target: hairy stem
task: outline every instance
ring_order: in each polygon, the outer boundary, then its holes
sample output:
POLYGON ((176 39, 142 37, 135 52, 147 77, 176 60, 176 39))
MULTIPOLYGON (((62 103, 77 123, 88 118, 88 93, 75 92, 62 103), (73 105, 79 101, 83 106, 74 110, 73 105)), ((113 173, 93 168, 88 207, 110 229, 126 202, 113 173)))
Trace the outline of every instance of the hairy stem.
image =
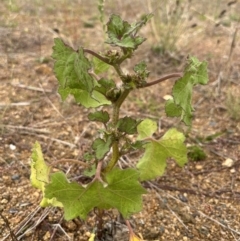
POLYGON ((92 55, 106 63, 110 65, 112 65, 108 58, 105 57, 89 49, 85 48, 83 48, 84 52, 88 53, 92 55))
POLYGON ((103 232, 103 220, 104 210, 98 209, 97 210, 97 221, 98 219, 97 226, 97 238, 100 240, 102 240, 103 232))
POLYGON ((112 155, 111 159, 108 163, 106 167, 103 171, 105 173, 109 172, 110 171, 111 171, 118 161, 119 157, 119 148, 118 143, 119 145, 118 141, 114 141, 112 145, 112 155))
MULTIPOLYGON (((122 104, 130 92, 130 90, 128 89, 124 89, 122 93, 118 99, 114 104, 113 108, 113 112, 112 123, 114 128, 115 134, 117 131, 117 125, 119 118, 119 111, 122 104)), ((120 155, 119 148, 119 144, 118 137, 115 136, 116 139, 114 141, 112 145, 112 155, 111 159, 108 163, 106 167, 103 171, 105 173, 106 173, 112 170, 113 167, 115 166, 119 159, 120 155)))
POLYGON ((171 78, 181 78, 183 74, 181 73, 173 73, 168 75, 167 75, 160 78, 154 81, 152 81, 143 86, 139 87, 142 88, 143 88, 158 84, 159 83, 171 78))

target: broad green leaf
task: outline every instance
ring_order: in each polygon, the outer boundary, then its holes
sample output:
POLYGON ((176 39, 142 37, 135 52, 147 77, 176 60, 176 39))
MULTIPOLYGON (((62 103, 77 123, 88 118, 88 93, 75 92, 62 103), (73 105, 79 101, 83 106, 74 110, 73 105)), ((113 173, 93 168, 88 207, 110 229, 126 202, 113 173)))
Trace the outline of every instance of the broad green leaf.
POLYGON ((64 216, 66 220, 70 220, 75 218, 79 216, 83 219, 86 219, 87 214, 93 209, 97 200, 93 193, 87 192, 88 190, 76 182, 70 183, 67 179, 64 173, 58 172, 51 175, 51 180, 50 184, 46 185, 45 192, 45 196, 50 199, 55 198, 63 204, 64 210, 64 216))
POLYGON ((106 97, 99 92, 94 90, 93 91, 92 93, 86 92, 88 91, 78 89, 74 89, 66 88, 62 89, 61 86, 60 86, 58 91, 64 101, 70 93, 71 94, 74 96, 76 102, 82 105, 87 108, 93 108, 105 105, 109 105, 112 103, 106 99, 106 97))
POLYGON ((99 92, 105 96, 106 96, 106 93, 111 89, 116 88, 116 86, 115 82, 111 79, 109 79, 101 78, 98 82, 98 84, 94 89, 99 92))
POLYGON ((92 121, 98 121, 103 123, 107 123, 108 122, 110 118, 108 112, 104 111, 95 111, 97 112, 89 113, 88 115, 88 119, 92 121))
POLYGON ((141 121, 133 119, 134 118, 129 117, 126 117, 119 119, 117 126, 118 126, 118 130, 121 132, 123 132, 129 134, 135 134, 137 131, 137 127, 138 125, 141 121))
POLYGON ((43 208, 44 207, 51 205, 57 207, 62 207, 62 205, 59 201, 58 203, 55 198, 49 199, 45 198, 44 195, 45 185, 49 182, 49 178, 50 168, 45 162, 43 156, 40 144, 37 141, 34 145, 32 152, 31 159, 31 173, 30 177, 31 183, 34 187, 41 190, 43 194, 43 196, 42 200, 40 204, 43 208))
POLYGON ((112 138, 109 136, 107 139, 107 141, 102 140, 104 139, 98 138, 93 142, 92 147, 94 151, 95 149, 96 154, 96 158, 99 160, 101 160, 110 150, 112 142, 112 138))
POLYGON ((69 46, 67 46, 61 39, 57 38, 53 40, 55 44, 53 48, 53 52, 52 56, 55 60, 54 69, 55 74, 59 82, 59 87, 60 85, 62 92, 66 88, 75 89, 79 89, 84 90, 90 92, 93 90, 94 84, 94 80, 92 76, 88 72, 91 67, 91 64, 85 56, 82 48, 80 48, 78 52, 74 50, 69 46))
POLYGON ((110 68, 110 65, 107 64, 101 60, 95 57, 94 56, 93 61, 94 71, 97 75, 105 72, 110 68))
POLYGON ((94 176, 96 172, 96 168, 95 165, 92 165, 91 167, 84 170, 83 174, 88 177, 93 177, 94 176))
POLYGON ((146 119, 142 121, 137 127, 138 136, 138 140, 142 140, 152 136, 154 132, 155 133, 157 129, 157 123, 149 119, 146 119))
POLYGON ((137 34, 140 29, 152 16, 152 14, 145 15, 140 21, 131 25, 127 22, 122 20, 120 16, 113 14, 107 24, 107 31, 109 39, 108 38, 107 43, 124 48, 135 49, 147 39, 137 36, 137 34))
POLYGON ((172 116, 180 116, 181 114, 181 118, 187 126, 189 124, 190 126, 193 114, 192 113, 194 110, 192 106, 192 95, 193 87, 198 84, 204 85, 208 82, 207 63, 198 61, 195 57, 191 57, 188 61, 187 65, 185 69, 183 77, 176 81, 175 85, 174 85, 172 93, 173 97, 173 101, 167 101, 165 108, 167 115, 172 116), (174 109, 177 113, 175 114, 173 113, 174 109))
POLYGON ((131 148, 134 150, 142 149, 144 144, 144 142, 142 141, 137 141, 133 143, 131 143, 131 148))
POLYGON ((141 196, 147 192, 141 185, 138 180, 139 180, 139 172, 136 170, 131 168, 123 170, 116 168, 110 172, 106 174, 106 180, 108 184, 106 193, 102 193, 103 198, 105 198, 107 203, 112 207, 117 209, 122 214, 124 218, 128 218, 131 214, 136 213, 142 210, 142 200, 141 196))
POLYGON ((138 161, 137 167, 140 172, 140 177, 141 181, 150 180, 162 175, 165 170, 167 158, 172 158, 176 161, 179 166, 183 166, 187 161, 187 149, 184 143, 185 138, 183 134, 179 132, 174 128, 167 131, 163 137, 159 140, 152 140, 145 145, 145 152, 142 158, 138 161))
POLYGON ((70 183, 62 172, 51 174, 51 183, 46 186, 45 194, 47 198, 52 198, 54 197, 64 205, 64 216, 66 220, 69 220, 78 217, 85 219, 91 210, 96 207, 102 209, 116 208, 120 211, 124 218, 128 218, 133 213, 141 211, 142 207, 142 202, 141 195, 147 192, 145 190, 138 181, 139 173, 134 169, 128 169, 122 170, 118 169, 114 169, 106 175, 107 186, 103 185, 100 181, 97 180, 91 183, 86 187, 81 186, 79 183, 75 182, 70 183))
POLYGON ((182 111, 181 107, 175 104, 173 99, 168 99, 170 100, 167 100, 165 107, 165 111, 168 117, 177 117, 181 116, 182 112, 182 111))

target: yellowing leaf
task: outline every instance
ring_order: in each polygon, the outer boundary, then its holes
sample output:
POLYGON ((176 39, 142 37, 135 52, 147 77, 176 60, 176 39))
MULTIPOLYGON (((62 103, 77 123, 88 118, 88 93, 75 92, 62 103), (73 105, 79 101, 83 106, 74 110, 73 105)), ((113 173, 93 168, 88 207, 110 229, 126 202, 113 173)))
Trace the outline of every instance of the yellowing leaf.
POLYGON ((36 188, 41 190, 43 194, 43 198, 40 204, 40 206, 45 207, 50 205, 53 206, 58 207, 62 207, 62 204, 55 199, 57 198, 48 199, 44 197, 45 185, 49 182, 49 178, 50 168, 45 162, 43 156, 40 144, 37 141, 34 145, 32 152, 31 159, 31 173, 30 178, 32 186, 36 188))
POLYGON ((157 124, 156 122, 149 119, 146 119, 142 121, 137 127, 138 136, 138 140, 142 140, 144 139, 152 136, 155 131, 156 133, 157 128, 157 124))
POLYGON ((131 234, 130 235, 129 241, 144 241, 144 240, 140 238, 133 233, 131 234))
POLYGON ((49 177, 50 168, 48 167, 44 161, 40 144, 37 141, 34 145, 31 157, 31 173, 30 178, 31 182, 34 187, 39 189, 43 192, 44 188, 45 183, 48 183, 49 177))
POLYGON ((172 158, 176 161, 179 166, 183 166, 187 161, 187 149, 184 144, 185 136, 180 132, 178 132, 174 127, 166 132, 164 136, 159 140, 152 140, 144 146, 146 150, 142 158, 138 161, 137 167, 140 172, 140 180, 142 181, 146 180, 150 180, 162 175, 165 170, 167 158, 172 158))
POLYGON ((96 234, 92 233, 88 241, 94 241, 95 237, 95 235, 96 234))

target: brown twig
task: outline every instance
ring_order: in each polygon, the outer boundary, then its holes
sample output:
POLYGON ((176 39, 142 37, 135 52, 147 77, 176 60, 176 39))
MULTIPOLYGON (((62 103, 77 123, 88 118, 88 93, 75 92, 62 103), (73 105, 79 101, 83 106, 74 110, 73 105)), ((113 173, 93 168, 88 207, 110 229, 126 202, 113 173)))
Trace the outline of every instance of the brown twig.
POLYGON ((181 73, 173 73, 168 75, 167 75, 160 78, 154 81, 152 81, 143 86, 139 87, 142 88, 143 88, 158 84, 159 83, 172 78, 181 78, 183 74, 181 73))
POLYGON ((110 65, 111 65, 111 64, 108 58, 105 57, 89 49, 85 48, 83 48, 84 52, 88 53, 92 55, 106 63, 110 65))
POLYGON ((11 84, 13 87, 24 88, 24 89, 36 91, 41 92, 46 92, 51 93, 54 91, 47 89, 43 89, 41 85, 41 88, 33 86, 29 86, 21 84, 11 84))
POLYGON ((4 221, 10 233, 11 239, 14 241, 18 241, 17 237, 16 236, 12 230, 8 221, 8 219, 3 216, 1 212, 0 211, 0 215, 1 217, 4 221))
POLYGON ((35 133, 40 134, 38 133, 46 134, 50 134, 50 131, 49 131, 45 129, 38 129, 30 127, 25 126, 21 126, 5 125, 1 125, 2 127, 12 129, 19 130, 28 131, 32 133, 35 133))

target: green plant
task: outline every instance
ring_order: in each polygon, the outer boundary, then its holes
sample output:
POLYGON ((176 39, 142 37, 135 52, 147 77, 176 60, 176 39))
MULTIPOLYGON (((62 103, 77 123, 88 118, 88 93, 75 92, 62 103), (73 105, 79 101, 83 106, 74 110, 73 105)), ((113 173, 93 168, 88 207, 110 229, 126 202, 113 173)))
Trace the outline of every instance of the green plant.
MULTIPOLYGON (((59 83, 58 91, 64 101, 69 95, 73 95, 77 103, 87 108, 92 108, 88 115, 89 121, 96 121, 102 123, 102 128, 99 132, 99 137, 93 140, 90 152, 84 154, 82 161, 71 161, 87 168, 85 174, 92 177, 91 181, 86 184, 69 181, 66 175, 62 172, 51 173, 52 166, 59 162, 48 165, 44 161, 40 146, 38 142, 34 145, 31 164, 31 181, 33 186, 43 191, 42 206, 52 205, 64 208, 64 216, 67 221, 78 217, 85 219, 93 209, 97 210, 97 237, 101 239, 104 211, 111 208, 117 209, 126 220, 131 214, 141 211, 142 207, 142 195, 147 191, 141 186, 140 181, 151 180, 163 174, 169 158, 173 158, 179 166, 183 166, 187 161, 187 149, 184 143, 185 139, 184 135, 175 128, 171 128, 159 139, 155 139, 153 135, 157 129, 157 124, 150 119, 140 120, 128 116, 120 117, 120 111, 122 104, 132 90, 150 87, 170 78, 179 78, 174 85, 171 98, 166 102, 165 111, 169 117, 180 117, 187 126, 191 124, 193 108, 191 104, 192 94, 192 88, 198 84, 206 84, 208 80, 206 62, 200 62, 194 57, 188 58, 184 72, 170 74, 151 82, 146 81, 149 75, 145 61, 136 64, 131 74, 125 74, 120 65, 126 60, 132 57, 134 52, 146 39, 138 35, 139 30, 148 22, 153 14, 143 15, 140 21, 130 24, 122 19, 117 15, 112 15, 107 24, 107 32, 108 38, 106 42, 114 48, 103 53, 97 53, 91 50, 80 47, 77 51, 68 46, 59 38, 55 39, 52 56, 55 61, 54 71, 59 83), (117 165, 120 157, 134 150, 145 150, 143 155, 133 168, 120 169, 117 165), (120 87, 114 80, 105 77, 98 79, 97 75, 106 72, 112 66, 121 81, 120 87)), ((132 230, 130 224, 126 221, 130 232, 130 240, 139 240, 132 230)))
POLYGON ((201 147, 197 145, 192 146, 188 147, 188 158, 193 161, 200 161, 205 160, 207 156, 201 147))

